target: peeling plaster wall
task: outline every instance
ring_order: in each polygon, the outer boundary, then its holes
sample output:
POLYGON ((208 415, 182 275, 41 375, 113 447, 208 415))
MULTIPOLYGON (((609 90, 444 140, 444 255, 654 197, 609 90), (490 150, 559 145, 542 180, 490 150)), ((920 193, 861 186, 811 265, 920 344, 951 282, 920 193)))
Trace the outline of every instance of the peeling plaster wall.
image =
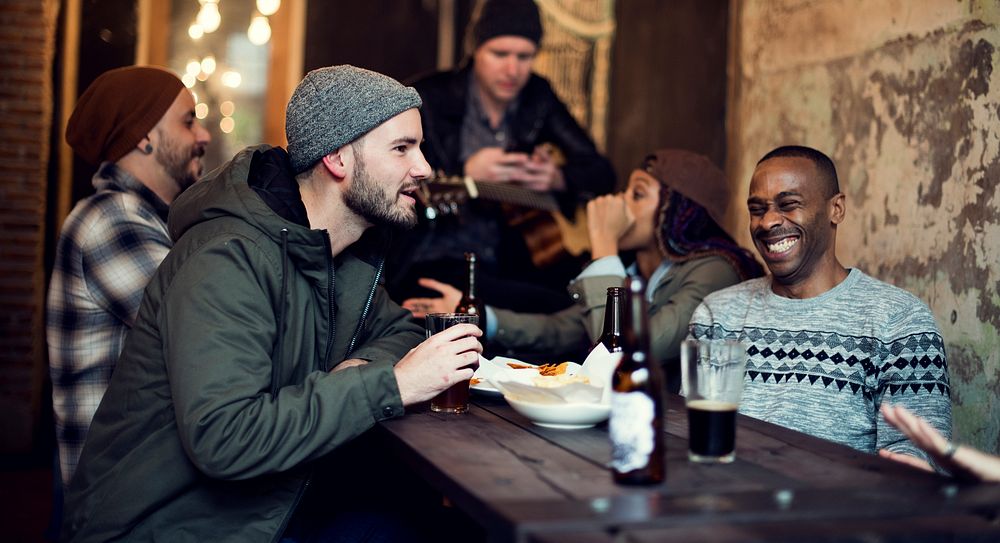
POLYGON ((838 232, 838 251, 842 262, 915 293, 931 307, 945 338, 951 374, 956 439, 993 452, 1000 452, 1000 177, 1000 2, 986 1, 926 0, 748 0, 734 3, 731 19, 731 74, 728 126, 729 170, 737 199, 732 203, 730 228, 750 247, 744 198, 756 160, 769 150, 781 144, 804 144, 823 150, 834 159, 847 200, 848 219, 838 232))

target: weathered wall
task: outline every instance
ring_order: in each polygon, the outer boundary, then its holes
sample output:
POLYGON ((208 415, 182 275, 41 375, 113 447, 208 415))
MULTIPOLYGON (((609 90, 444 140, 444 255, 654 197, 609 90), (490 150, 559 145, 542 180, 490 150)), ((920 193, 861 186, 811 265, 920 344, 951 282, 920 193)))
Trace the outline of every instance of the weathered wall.
POLYGON ((733 227, 749 243, 744 197, 755 162, 768 150, 782 144, 805 144, 827 152, 835 161, 847 199, 848 219, 839 232, 838 247, 842 262, 913 292, 931 306, 946 341, 953 388, 954 422, 958 439, 993 452, 1000 451, 1000 207, 1000 52, 1000 3, 988 1, 925 0, 750 0, 733 4, 728 170, 740 196, 733 204, 733 227))

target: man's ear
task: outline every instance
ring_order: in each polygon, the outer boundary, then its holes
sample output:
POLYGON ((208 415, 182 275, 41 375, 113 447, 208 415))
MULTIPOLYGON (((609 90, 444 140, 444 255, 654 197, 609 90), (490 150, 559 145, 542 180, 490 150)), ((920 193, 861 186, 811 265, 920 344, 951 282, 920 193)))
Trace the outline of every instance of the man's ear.
POLYGON ((846 210, 845 197, 844 193, 839 192, 829 200, 829 210, 831 223, 838 226, 844 219, 846 215, 846 210))
POLYGON ((148 134, 145 136, 136 143, 136 148, 142 153, 147 155, 152 153, 153 147, 148 134))
POLYGON ((348 146, 344 146, 331 153, 324 156, 321 160, 324 166, 336 180, 342 180, 347 177, 349 157, 344 156, 348 150, 348 146))

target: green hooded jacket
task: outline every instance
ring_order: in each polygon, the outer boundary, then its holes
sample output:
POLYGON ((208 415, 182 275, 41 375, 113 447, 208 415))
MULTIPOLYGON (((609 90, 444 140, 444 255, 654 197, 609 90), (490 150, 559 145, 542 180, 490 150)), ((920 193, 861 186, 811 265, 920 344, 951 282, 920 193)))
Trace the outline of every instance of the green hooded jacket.
POLYGON ((384 242, 374 229, 336 258, 331 258, 328 232, 310 229, 284 150, 260 146, 247 149, 180 196, 171 207, 169 226, 175 245, 146 289, 137 319, 94 420, 67 498, 62 538, 74 541, 273 541, 279 539, 307 485, 312 463, 383 420, 404 414, 392 366, 422 339, 422 329, 409 321, 409 313, 390 301, 380 285, 384 242), (328 371, 347 358, 364 358, 370 363, 334 373, 328 371))

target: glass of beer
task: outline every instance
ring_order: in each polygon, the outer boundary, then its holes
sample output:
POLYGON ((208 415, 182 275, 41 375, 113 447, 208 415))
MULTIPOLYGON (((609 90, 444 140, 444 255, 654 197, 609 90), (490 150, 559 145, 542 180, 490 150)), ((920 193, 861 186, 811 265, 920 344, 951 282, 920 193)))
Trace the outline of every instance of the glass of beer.
MULTIPOLYGON (((464 413, 468 411, 468 404, 470 381, 466 380, 453 385, 433 398, 430 404, 431 410, 435 412, 456 413, 464 413)), ((479 326, 479 315, 473 315, 457 313, 434 313, 426 315, 425 320, 426 337, 429 337, 452 326, 465 323, 479 326)))
POLYGON ((682 389, 688 413, 689 435, 689 460, 694 462, 711 463, 731 463, 735 458, 735 442, 736 414, 742 397, 746 359, 746 352, 742 343, 734 340, 689 340, 682 342, 681 349, 682 389))

